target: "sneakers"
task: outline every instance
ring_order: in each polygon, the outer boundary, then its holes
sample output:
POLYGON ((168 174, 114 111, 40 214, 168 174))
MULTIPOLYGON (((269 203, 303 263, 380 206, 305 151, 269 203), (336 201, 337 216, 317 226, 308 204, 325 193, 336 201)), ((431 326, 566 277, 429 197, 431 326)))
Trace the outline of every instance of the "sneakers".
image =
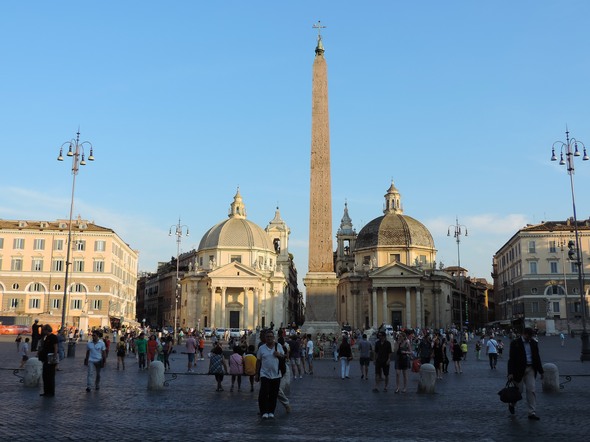
MULTIPOLYGON (((270 419, 274 419, 274 417, 275 417, 273 413, 268 413, 268 418, 270 419)), ((529 417, 530 419, 530 416, 529 417)))
POLYGON ((264 413, 262 416, 263 419, 268 419, 269 417, 269 413, 264 413))
POLYGON ((510 413, 510 414, 514 415, 515 413, 515 408, 513 404, 509 404, 508 408, 510 413))

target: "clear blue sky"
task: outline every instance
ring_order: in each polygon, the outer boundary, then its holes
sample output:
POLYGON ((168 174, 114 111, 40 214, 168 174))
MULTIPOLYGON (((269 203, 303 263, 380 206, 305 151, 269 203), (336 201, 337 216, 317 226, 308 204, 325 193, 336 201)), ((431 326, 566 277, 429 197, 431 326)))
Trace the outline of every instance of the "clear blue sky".
MULTIPOLYGON (((565 169, 549 161, 552 142, 563 139, 566 123, 574 136, 590 145, 589 34, 590 1, 374 1, 370 2, 306 1, 291 2, 197 1, 59 1, 2 2, 0 6, 1 67, 0 72, 0 218, 49 220, 68 217, 71 182, 70 163, 56 161, 59 146, 81 128, 82 139, 93 142, 96 161, 81 170, 76 187, 75 214, 112 228, 140 254, 140 269, 150 271, 176 253, 176 242, 167 233, 180 216, 192 234, 181 243, 184 252, 197 246, 206 229, 227 217, 227 210, 239 185, 250 219, 264 228, 273 217, 276 204, 292 231, 290 247, 301 277, 307 272, 311 98, 311 71, 317 35, 312 26, 318 19, 328 27, 322 32, 329 70, 334 236, 339 225, 346 199, 356 230, 382 214, 383 198, 392 178, 402 195, 405 213, 423 222, 433 234, 440 261, 456 266, 457 244, 446 233, 457 215, 470 233, 461 243, 461 263, 473 276, 490 278, 492 256, 516 230, 526 224, 572 216, 569 182, 565 169)), ((590 163, 579 162, 575 173, 579 219, 589 218, 590 163)))

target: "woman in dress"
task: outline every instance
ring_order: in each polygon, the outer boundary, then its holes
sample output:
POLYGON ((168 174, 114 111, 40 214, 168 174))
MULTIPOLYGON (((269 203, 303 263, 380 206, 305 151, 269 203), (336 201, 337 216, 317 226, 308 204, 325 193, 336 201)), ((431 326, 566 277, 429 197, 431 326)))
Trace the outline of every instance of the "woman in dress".
POLYGON ((152 334, 149 339, 147 343, 147 365, 149 369, 150 363, 154 361, 158 345, 158 343, 156 339, 156 336, 152 334))
POLYGON ((234 391, 234 385, 237 378, 238 391, 241 391, 241 378, 244 371, 244 362, 243 357, 241 353, 241 347, 236 344, 233 348, 233 353, 230 357, 229 362, 229 374, 231 374, 231 383, 230 392, 234 391))
POLYGON ((399 393, 400 389, 400 374, 403 379, 403 386, 402 393, 406 392, 408 380, 408 370, 410 367, 412 351, 410 342, 405 333, 401 332, 398 337, 396 356, 396 388, 395 393, 399 393))
POLYGON ((443 349, 445 345, 440 336, 437 334, 434 340, 433 347, 434 360, 434 364, 436 371, 436 375, 437 379, 442 379, 444 356, 444 351, 443 349))
POLYGON ((209 373, 214 375, 217 383, 217 387, 216 391, 223 391, 222 384, 224 374, 228 372, 228 368, 225 360, 223 357, 223 351, 220 345, 216 344, 211 351, 209 373))

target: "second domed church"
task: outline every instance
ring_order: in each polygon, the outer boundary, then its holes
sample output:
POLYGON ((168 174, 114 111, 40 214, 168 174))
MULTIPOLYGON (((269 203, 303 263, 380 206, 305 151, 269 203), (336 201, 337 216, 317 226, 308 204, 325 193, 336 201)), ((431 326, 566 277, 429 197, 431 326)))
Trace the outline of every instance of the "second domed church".
POLYGON ((375 328, 383 324, 389 324, 396 328, 446 327, 451 321, 451 297, 453 280, 449 274, 436 268, 436 251, 432 235, 421 222, 403 213, 401 195, 392 182, 385 195, 383 214, 366 224, 357 235, 353 227, 347 204, 336 236, 337 246, 334 256, 334 268, 338 278, 337 295, 337 316, 340 323, 347 323, 358 328, 375 328))

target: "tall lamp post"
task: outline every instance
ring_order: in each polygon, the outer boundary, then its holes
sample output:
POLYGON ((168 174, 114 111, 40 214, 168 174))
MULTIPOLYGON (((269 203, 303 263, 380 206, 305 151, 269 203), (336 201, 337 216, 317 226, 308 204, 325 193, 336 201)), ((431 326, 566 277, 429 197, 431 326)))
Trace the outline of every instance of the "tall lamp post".
POLYGON ((570 333, 570 313, 568 297, 568 292, 566 272, 565 252, 565 248, 566 244, 565 240, 560 240, 559 244, 561 249, 562 255, 562 260, 563 266, 562 264, 564 282, 565 298, 566 316, 567 326, 567 330, 568 336, 570 333))
POLYGON ((176 273, 175 296, 175 308, 174 325, 174 329, 173 334, 174 342, 177 342, 178 314, 178 305, 180 294, 179 264, 179 260, 181 239, 183 234, 183 229, 186 233, 186 236, 189 236, 189 230, 188 226, 181 224, 180 217, 177 225, 171 225, 169 232, 169 236, 172 236, 174 227, 174 233, 176 236, 177 247, 176 266, 176 273))
POLYGON ((457 216, 455 225, 450 225, 448 228, 448 235, 446 236, 451 236, 451 228, 455 229, 454 230, 454 238, 456 239, 457 247, 457 255, 458 279, 460 308, 459 323, 460 327, 459 328, 461 332, 463 329, 463 322, 462 293, 461 267, 460 258, 460 239, 461 235, 468 236, 467 227, 463 225, 459 224, 457 216))
POLYGON ((584 279, 579 235, 576 210, 574 184, 574 175, 575 171, 574 164, 574 157, 579 157, 580 153, 578 147, 579 143, 583 149, 583 155, 582 160, 586 161, 590 159, 587 154, 586 147, 581 141, 569 137, 569 132, 566 126, 566 141, 557 141, 553 143, 551 161, 556 161, 555 147, 560 148, 560 165, 566 165, 570 181, 575 239, 575 243, 570 242, 568 246, 570 250, 568 253, 568 257, 576 262, 577 266, 580 297, 582 313, 582 323, 583 329, 581 337, 582 344, 581 355, 581 361, 585 361, 590 360, 590 344, 586 324, 586 300, 584 288, 584 279), (566 158, 564 161, 564 150, 566 158))
POLYGON ((94 161, 93 150, 92 144, 88 141, 80 142, 80 133, 78 129, 76 138, 69 141, 64 142, 60 148, 57 160, 64 161, 63 152, 64 146, 68 146, 67 156, 72 158, 72 174, 73 178, 72 185, 70 211, 69 215, 68 234, 66 258, 66 262, 63 300, 62 307, 61 325, 63 328, 66 324, 66 312, 69 275, 70 259, 72 244, 71 245, 72 224, 76 178, 79 170, 79 166, 86 166, 84 145, 89 146, 90 150, 89 152, 88 161, 94 161))

